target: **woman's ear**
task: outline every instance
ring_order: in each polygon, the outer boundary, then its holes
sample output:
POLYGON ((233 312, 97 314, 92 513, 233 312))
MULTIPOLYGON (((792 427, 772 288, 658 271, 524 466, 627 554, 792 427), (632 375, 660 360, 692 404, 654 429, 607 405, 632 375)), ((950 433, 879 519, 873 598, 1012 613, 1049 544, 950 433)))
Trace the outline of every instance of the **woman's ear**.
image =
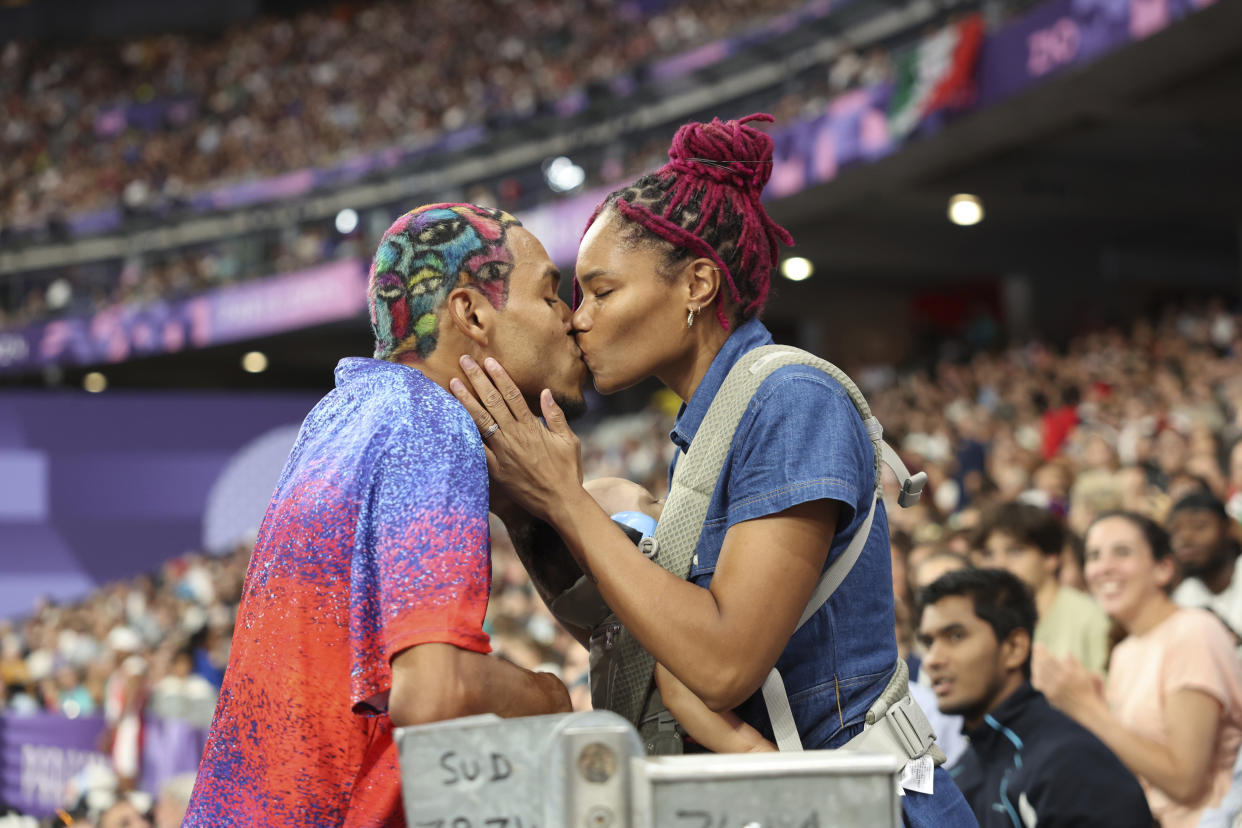
POLYGON ((687 298, 690 303, 701 308, 709 308, 718 296, 721 286, 722 274, 720 268, 708 258, 699 258, 692 261, 686 266, 685 275, 688 292, 687 298))
POLYGON ((487 347, 494 332, 496 317, 496 311, 481 291, 465 287, 457 287, 452 290, 446 300, 445 304, 450 322, 460 334, 481 347, 487 347))
POLYGON ((1170 554, 1155 561, 1154 574, 1155 582, 1164 592, 1170 593, 1179 576, 1179 567, 1173 556, 1170 554))

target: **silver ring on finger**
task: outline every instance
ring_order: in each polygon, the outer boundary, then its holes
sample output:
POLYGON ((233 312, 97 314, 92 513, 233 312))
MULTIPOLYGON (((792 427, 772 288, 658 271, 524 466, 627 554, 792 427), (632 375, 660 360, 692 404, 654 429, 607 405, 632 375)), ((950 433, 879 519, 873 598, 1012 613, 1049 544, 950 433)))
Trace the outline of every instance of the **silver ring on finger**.
POLYGON ((482 432, 481 436, 482 440, 486 441, 491 436, 500 429, 499 424, 493 421, 493 424, 484 431, 482 432))

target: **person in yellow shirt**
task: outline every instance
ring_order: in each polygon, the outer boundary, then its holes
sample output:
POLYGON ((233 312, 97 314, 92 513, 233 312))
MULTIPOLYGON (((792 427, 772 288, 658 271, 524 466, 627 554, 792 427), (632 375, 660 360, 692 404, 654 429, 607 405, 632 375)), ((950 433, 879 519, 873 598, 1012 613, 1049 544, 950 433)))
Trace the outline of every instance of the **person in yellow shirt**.
POLYGON ((1066 530, 1056 516, 1036 506, 1019 501, 997 505, 984 516, 977 535, 978 543, 973 556, 976 566, 1005 569, 1020 578, 1033 591, 1038 616, 1033 643, 1042 645, 1058 657, 1072 656, 1095 674, 1104 675, 1108 663, 1110 620, 1094 599, 1079 590, 1061 584, 1058 578, 1066 530))

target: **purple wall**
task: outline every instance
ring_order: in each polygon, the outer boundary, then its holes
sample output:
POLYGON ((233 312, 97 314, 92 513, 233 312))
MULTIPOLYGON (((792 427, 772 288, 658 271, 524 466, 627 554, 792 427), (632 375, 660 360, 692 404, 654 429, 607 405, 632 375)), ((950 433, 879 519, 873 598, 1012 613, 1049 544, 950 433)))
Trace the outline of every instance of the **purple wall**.
POLYGON ((277 426, 299 423, 318 399, 308 394, 173 393, 151 394, 112 392, 101 396, 67 393, 7 392, 0 396, 0 616, 28 613, 39 596, 68 599, 84 594, 100 583, 154 569, 168 558, 200 547, 203 512, 209 491, 232 456, 252 439, 277 426))

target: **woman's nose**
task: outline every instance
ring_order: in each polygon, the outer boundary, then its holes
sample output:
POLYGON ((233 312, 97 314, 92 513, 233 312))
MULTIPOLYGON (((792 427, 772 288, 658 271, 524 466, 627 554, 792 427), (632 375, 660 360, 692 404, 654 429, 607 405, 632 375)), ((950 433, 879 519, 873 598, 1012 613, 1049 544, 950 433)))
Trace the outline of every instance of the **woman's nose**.
POLYGON ((570 316, 570 322, 572 330, 576 332, 588 329, 590 325, 590 319, 584 308, 585 303, 579 305, 578 309, 572 312, 570 316))

